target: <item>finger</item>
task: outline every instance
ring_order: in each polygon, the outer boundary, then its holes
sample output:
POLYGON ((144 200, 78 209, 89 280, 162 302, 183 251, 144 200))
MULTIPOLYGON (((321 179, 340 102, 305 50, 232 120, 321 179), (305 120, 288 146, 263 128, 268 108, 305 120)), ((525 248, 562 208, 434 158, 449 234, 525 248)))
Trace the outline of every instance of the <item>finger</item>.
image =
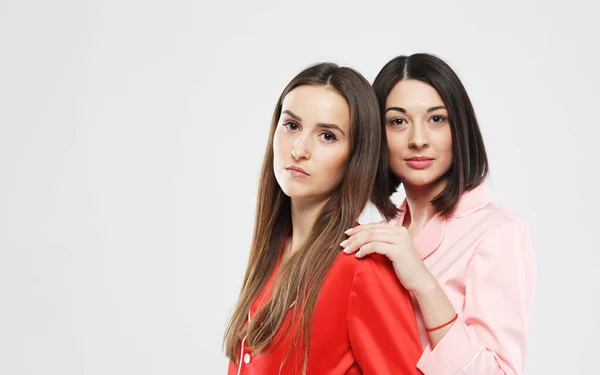
POLYGON ((377 242, 385 243, 389 244, 393 244, 397 243, 398 237, 393 233, 385 231, 380 231, 372 230, 370 231, 364 231, 360 233, 354 235, 350 238, 344 241, 340 245, 344 248, 344 252, 348 253, 352 253, 356 251, 360 248, 370 243, 377 242))
POLYGON ((377 233, 389 233, 393 232, 389 229, 390 228, 373 226, 374 227, 367 228, 363 228, 359 231, 354 233, 352 233, 345 239, 347 240, 351 240, 354 238, 358 237, 371 235, 377 233))
POLYGON ((359 234, 364 232, 373 233, 383 233, 395 236, 401 237, 410 236, 406 228, 402 226, 393 225, 389 224, 378 224, 380 225, 375 225, 368 228, 362 228, 355 232, 350 232, 347 238, 351 239, 355 236, 359 234))
POLYGON ((363 246, 365 239, 371 238, 375 241, 378 241, 391 243, 395 242, 391 237, 396 237, 396 241, 403 236, 407 235, 406 228, 387 224, 380 225, 374 225, 369 227, 361 228, 361 230, 355 233, 351 233, 348 238, 343 241, 340 245, 341 247, 345 248, 358 240, 363 246))
POLYGON ((354 255, 358 258, 362 258, 371 254, 375 253, 383 255, 387 257, 392 261, 393 261, 392 257, 393 253, 392 251, 394 246, 386 243, 376 242, 372 242, 360 248, 360 250, 354 255))
POLYGON ((392 225, 384 223, 369 223, 371 224, 366 224, 357 226, 349 229, 344 232, 345 234, 349 235, 349 236, 366 230, 370 230, 374 228, 384 228, 392 225))

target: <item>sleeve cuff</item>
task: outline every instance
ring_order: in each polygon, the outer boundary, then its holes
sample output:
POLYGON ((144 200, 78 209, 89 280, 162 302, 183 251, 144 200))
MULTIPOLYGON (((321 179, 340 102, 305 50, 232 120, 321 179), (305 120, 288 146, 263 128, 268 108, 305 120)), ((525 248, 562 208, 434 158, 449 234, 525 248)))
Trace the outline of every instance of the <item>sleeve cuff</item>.
POLYGON ((418 369, 426 375, 451 375, 466 374, 464 372, 481 353, 484 348, 478 340, 470 335, 467 327, 463 321, 459 318, 448 332, 432 351, 430 344, 427 345, 417 365, 418 369))

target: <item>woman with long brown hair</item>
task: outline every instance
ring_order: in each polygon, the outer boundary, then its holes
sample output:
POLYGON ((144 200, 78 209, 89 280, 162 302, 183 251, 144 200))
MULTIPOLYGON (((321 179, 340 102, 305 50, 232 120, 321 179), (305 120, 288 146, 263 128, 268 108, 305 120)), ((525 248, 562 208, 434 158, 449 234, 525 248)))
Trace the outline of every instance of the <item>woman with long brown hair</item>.
MULTIPOLYGON (((255 226, 249 260, 238 302, 225 334, 225 351, 230 361, 229 374, 379 374, 419 374, 415 365, 422 351, 408 291, 397 281, 391 263, 382 255, 363 260, 343 256, 338 250, 346 229, 353 226, 370 198, 375 181, 381 142, 378 104, 374 93, 368 82, 355 70, 329 63, 323 63, 308 68, 296 76, 283 91, 276 105, 260 178, 255 226)), ((381 174, 379 184, 387 184, 387 176, 381 174)))

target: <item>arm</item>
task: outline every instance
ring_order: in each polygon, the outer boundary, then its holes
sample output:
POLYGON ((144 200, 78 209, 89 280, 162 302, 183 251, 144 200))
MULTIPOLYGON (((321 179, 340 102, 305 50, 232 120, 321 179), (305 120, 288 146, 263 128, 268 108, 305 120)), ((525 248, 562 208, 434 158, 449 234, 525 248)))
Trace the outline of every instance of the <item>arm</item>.
MULTIPOLYGON (((498 374, 515 375, 522 374, 524 367, 527 328, 532 302, 535 279, 535 261, 527 231, 518 220, 513 220, 499 226, 484 238, 468 267, 465 291, 465 304, 456 322, 448 328, 435 347, 428 345, 417 366, 427 375, 477 375, 498 374)), ((419 304, 422 311, 433 308, 434 304, 426 299, 436 300, 430 296, 420 298, 426 303, 419 304)))
POLYGON ((348 303, 348 333, 352 350, 358 364, 364 375, 380 375, 421 374, 416 365, 422 353, 422 349, 409 292, 401 286, 389 261, 384 257, 376 255, 364 260, 355 275, 348 303))
POLYGON ((456 315, 454 308, 443 290, 434 276, 423 262, 408 231, 404 227, 382 223, 364 225, 346 232, 351 237, 340 245, 346 246, 344 251, 350 254, 358 250, 356 256, 360 258, 373 253, 385 255, 392 263, 398 278, 403 286, 414 294, 418 301, 425 326, 430 328, 443 326, 428 333, 431 346, 435 347, 438 343, 450 329, 454 323, 444 325, 444 323, 451 322, 456 315))
POLYGON ((419 306, 421 314, 425 327, 433 329, 428 333, 430 348, 435 348, 438 344, 450 330, 457 321, 451 322, 455 318, 457 313, 448 298, 446 294, 433 275, 428 270, 423 273, 428 274, 427 281, 422 283, 420 287, 413 292, 419 306), (441 328, 434 329, 436 326, 441 328))

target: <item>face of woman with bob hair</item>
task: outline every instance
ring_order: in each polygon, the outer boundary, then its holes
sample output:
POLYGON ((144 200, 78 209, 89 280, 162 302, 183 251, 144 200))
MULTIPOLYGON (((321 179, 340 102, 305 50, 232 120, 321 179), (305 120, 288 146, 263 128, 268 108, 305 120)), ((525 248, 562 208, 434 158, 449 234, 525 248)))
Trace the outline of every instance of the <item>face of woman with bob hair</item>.
POLYGON ((377 175, 388 174, 388 185, 375 185, 374 196, 392 195, 402 183, 408 192, 426 196, 442 215, 448 215, 453 211, 462 194, 480 185, 486 178, 489 168, 486 151, 474 109, 464 86, 457 75, 448 64, 434 55, 421 53, 408 56, 399 56, 389 61, 378 74, 373 84, 381 111, 386 140, 382 147, 382 161, 377 175))
POLYGON ((398 82, 390 92, 386 101, 385 126, 391 171, 400 179, 407 189, 437 185, 444 186, 445 177, 452 164, 452 136, 446 107, 436 90, 428 84, 417 80, 408 79, 398 82))

